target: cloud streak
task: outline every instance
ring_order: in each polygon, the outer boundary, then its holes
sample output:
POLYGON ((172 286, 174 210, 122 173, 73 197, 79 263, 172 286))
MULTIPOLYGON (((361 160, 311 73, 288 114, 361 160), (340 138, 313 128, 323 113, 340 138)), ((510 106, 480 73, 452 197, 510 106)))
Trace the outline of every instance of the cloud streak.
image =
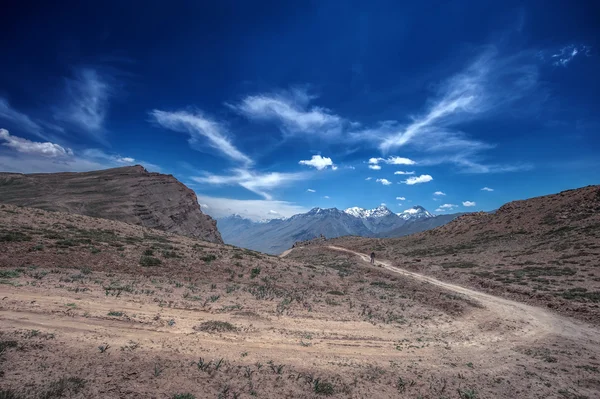
POLYGON ((55 112, 55 118, 72 124, 99 139, 103 136, 103 125, 107 114, 110 97, 114 94, 113 89, 107 78, 101 75, 97 70, 90 68, 80 68, 75 71, 74 77, 66 79, 65 83, 66 97, 66 104, 55 112))
POLYGON ((189 142, 193 148, 200 142, 202 138, 206 139, 211 147, 216 149, 229 158, 250 166, 253 162, 249 157, 236 148, 229 138, 223 126, 217 122, 205 117, 199 112, 193 113, 185 111, 170 112, 159 110, 154 110, 150 112, 151 117, 160 125, 170 130, 186 133, 190 135, 189 142))
POLYGON ((376 182, 381 183, 383 185, 387 186, 392 184, 393 183, 386 179, 377 179, 376 182))
POLYGON ((227 104, 230 108, 252 120, 271 121, 278 123, 282 131, 287 135, 302 134, 317 134, 323 136, 337 135, 341 133, 346 121, 326 108, 308 105, 314 97, 309 95, 305 89, 294 89, 289 91, 276 94, 260 94, 246 97, 237 105, 227 104))
POLYGON ((11 107, 8 101, 4 98, 0 98, 0 119, 2 119, 11 122, 14 127, 35 135, 44 139, 47 139, 43 133, 43 129, 39 124, 35 122, 28 116, 18 111, 11 107))
POLYGON ((198 199, 202 206, 203 211, 213 217, 218 218, 229 216, 234 213, 255 221, 292 216, 299 213, 306 213, 309 209, 291 202, 271 200, 243 200, 228 198, 204 196, 198 193, 198 199))
POLYGON ((234 169, 232 175, 216 175, 207 173, 203 176, 190 177, 192 180, 198 183, 214 185, 238 185, 261 196, 267 200, 273 200, 273 196, 268 192, 279 187, 284 186, 293 182, 307 179, 309 175, 306 173, 282 173, 276 172, 262 173, 241 169, 234 169))

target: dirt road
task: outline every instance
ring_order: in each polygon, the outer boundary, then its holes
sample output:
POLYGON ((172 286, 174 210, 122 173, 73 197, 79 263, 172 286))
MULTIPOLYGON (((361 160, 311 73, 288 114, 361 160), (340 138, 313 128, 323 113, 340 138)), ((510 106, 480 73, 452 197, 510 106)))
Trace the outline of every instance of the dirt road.
MULTIPOLYGON (((393 266, 389 261, 381 260, 376 260, 375 265, 382 267, 393 272, 455 292, 477 301, 483 305, 493 317, 505 320, 526 321, 527 326, 524 327, 520 337, 527 336, 535 338, 550 334, 574 338, 582 338, 595 343, 600 343, 600 334, 597 329, 580 322, 568 319, 540 308, 498 297, 446 282, 421 274, 393 266)), ((326 246, 332 250, 345 252, 358 256, 365 262, 370 263, 370 257, 366 254, 335 246, 326 246)), ((282 258, 287 255, 294 249, 290 249, 281 254, 282 258)))

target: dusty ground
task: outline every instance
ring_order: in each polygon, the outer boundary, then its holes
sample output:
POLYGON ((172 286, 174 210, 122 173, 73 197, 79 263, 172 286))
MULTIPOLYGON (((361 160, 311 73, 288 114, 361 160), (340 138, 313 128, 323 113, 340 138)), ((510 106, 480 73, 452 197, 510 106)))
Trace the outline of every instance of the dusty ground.
POLYGON ((590 186, 581 189, 568 191, 553 195, 509 203, 500 208, 495 214, 476 214, 466 215, 440 228, 401 238, 385 239, 370 239, 358 237, 344 237, 327 241, 326 245, 335 245, 367 253, 375 251, 378 257, 392 261, 394 265, 417 272, 503 297, 548 308, 567 316, 576 318, 600 325, 600 186, 590 186))
POLYGON ((600 339, 597 327, 535 307, 471 290, 398 269, 395 263, 385 261, 372 267, 361 256, 333 247, 297 248, 282 259, 222 245, 216 245, 112 221, 6 206, 0 209, 0 390, 0 398, 248 398, 252 397, 425 398, 595 398, 600 391, 600 339))

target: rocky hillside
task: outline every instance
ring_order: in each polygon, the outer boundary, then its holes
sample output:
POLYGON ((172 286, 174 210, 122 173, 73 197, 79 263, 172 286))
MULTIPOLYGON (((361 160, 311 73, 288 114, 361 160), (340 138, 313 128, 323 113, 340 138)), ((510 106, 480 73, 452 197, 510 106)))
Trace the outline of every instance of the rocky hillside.
POLYGON ((52 211, 66 212, 126 222, 217 243, 223 242, 214 220, 209 216, 202 213, 194 192, 170 175, 149 172, 141 166, 132 166, 91 172, 77 173, 28 174, 0 173, 0 203, 39 208, 52 211))
POLYGON ((325 245, 337 245, 367 253, 374 250, 380 259, 389 259, 399 266, 434 276, 445 281, 453 281, 498 295, 546 306, 568 315, 595 322, 600 321, 600 186, 589 186, 545 196, 507 203, 492 214, 483 212, 463 215, 443 226, 402 238, 374 239, 354 237, 345 237, 328 241, 325 245))

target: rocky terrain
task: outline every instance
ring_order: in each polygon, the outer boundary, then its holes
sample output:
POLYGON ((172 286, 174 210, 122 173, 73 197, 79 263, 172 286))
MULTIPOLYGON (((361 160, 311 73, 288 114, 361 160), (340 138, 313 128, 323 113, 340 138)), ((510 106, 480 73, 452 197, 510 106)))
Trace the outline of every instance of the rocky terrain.
POLYGON ((382 259, 371 266, 362 254, 327 244, 296 248, 281 258, 116 221, 0 204, 0 355, 0 397, 21 399, 84 398, 292 398, 516 398, 595 398, 600 390, 600 339, 597 327, 540 308, 486 294, 399 268, 395 262, 382 259))
POLYGON ((121 221, 166 231, 217 243, 223 242, 213 219, 201 211, 195 193, 172 176, 148 172, 141 165, 80 173, 29 174, 0 173, 0 203, 39 208, 47 210, 73 213, 121 221))
POLYGON ((269 221, 257 222, 235 215, 217 220, 218 227, 226 243, 271 254, 278 254, 291 247, 295 242, 309 240, 322 235, 328 238, 345 236, 380 237, 396 237, 406 235, 440 226, 463 214, 455 214, 434 216, 421 206, 415 206, 399 214, 394 213, 383 205, 377 208, 369 210, 355 207, 344 210, 315 208, 306 213, 298 214, 286 219, 274 219, 269 221))
POLYGON ((482 213, 464 215, 442 227, 405 237, 392 239, 367 239, 356 237, 345 237, 328 241, 325 245, 335 245, 367 253, 375 251, 377 256, 392 261, 395 265, 447 281, 452 281, 487 292, 552 309, 569 316, 600 324, 600 186, 590 186, 579 189, 566 191, 557 194, 508 203, 492 214, 482 213))

